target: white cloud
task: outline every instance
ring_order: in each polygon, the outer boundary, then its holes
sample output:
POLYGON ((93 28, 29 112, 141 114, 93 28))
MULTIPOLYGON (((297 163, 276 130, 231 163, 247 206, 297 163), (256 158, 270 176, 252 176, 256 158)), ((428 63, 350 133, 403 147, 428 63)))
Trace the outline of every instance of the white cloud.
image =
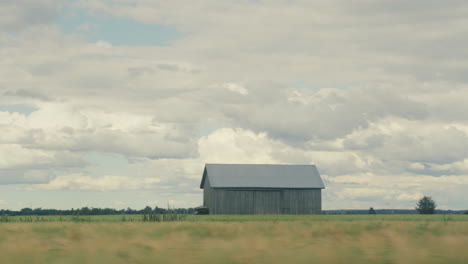
POLYGON ((409 167, 410 169, 417 170, 424 170, 425 168, 424 164, 423 164, 416 162, 415 163, 411 163, 409 167))
POLYGON ((39 184, 29 187, 29 189, 36 190, 71 190, 94 191, 110 191, 127 190, 150 189, 154 188, 154 185, 160 182, 160 179, 156 178, 137 178, 122 176, 104 176, 96 178, 91 177, 79 174, 75 175, 59 176, 46 184, 39 184))
POLYGON ((429 164, 430 169, 435 171, 439 171, 447 173, 462 174, 468 174, 468 160, 466 157, 464 160, 451 163, 443 164, 429 164))
MULTIPOLYGON (((275 143, 269 139, 265 133, 257 134, 250 131, 239 129, 231 129, 227 128, 217 130, 208 136, 202 137, 199 141, 199 152, 203 160, 209 161, 211 163, 276 163, 277 161, 271 157, 271 152, 275 150, 274 147, 275 143)), ((281 145, 277 143, 276 145, 281 145)))
POLYGON ((371 173, 364 173, 366 174, 361 174, 347 175, 332 177, 326 175, 322 176, 330 182, 339 183, 362 184, 368 184, 373 181, 375 181, 376 176, 371 173))
POLYGON ((5 169, 19 167, 26 167, 30 166, 34 167, 55 166, 59 167, 68 166, 81 166, 84 164, 81 155, 68 151, 52 151, 27 148, 19 144, 0 144, 0 169, 5 169))
POLYGON ((467 133, 453 125, 449 125, 439 122, 429 122, 421 120, 410 120, 398 118, 386 118, 370 124, 368 128, 358 130, 347 136, 344 142, 345 148, 356 149, 361 149, 365 152, 372 152, 381 159, 391 160, 412 161, 414 167, 418 162, 449 163, 464 159, 467 154, 466 150, 467 144, 467 133))
POLYGON ((237 93, 243 95, 248 95, 248 90, 244 87, 241 85, 234 83, 224 83, 223 82, 222 87, 232 92, 237 93))
POLYGON ((71 12, 86 12, 89 16, 129 18, 149 24, 157 23, 176 27, 183 35, 170 46, 162 47, 113 46, 105 41, 87 43, 84 37, 64 34, 55 22, 62 11, 62 2, 50 0, 39 5, 33 1, 3 1, 0 5, 0 51, 0 104, 25 104, 39 109, 28 115, 0 112, 0 176, 3 182, 40 182, 42 190, 65 189, 113 190, 142 187, 144 178, 159 178, 160 183, 147 185, 164 193, 167 200, 178 200, 170 195, 185 193, 199 195, 197 186, 204 162, 255 163, 295 163, 316 164, 327 180, 325 208, 361 206, 412 206, 412 199, 421 194, 436 193, 441 204, 466 207, 466 203, 454 201, 456 196, 465 197, 468 149, 467 62, 465 52, 468 41, 466 29, 468 5, 463 1, 454 1, 449 4, 431 0, 423 6, 415 2, 382 1, 378 3, 362 1, 357 5, 342 1, 281 1, 271 2, 245 1, 236 2, 198 1, 187 10, 185 1, 125 1, 101 0, 66 3, 71 12), (90 165, 82 159, 92 152, 124 155, 130 169, 119 176, 89 175, 90 165), (450 192, 449 198, 441 198, 443 192, 450 192), (401 21, 398 26, 390 21, 401 21))
MULTIPOLYGON (((0 124, 4 132, 0 138, 0 142, 10 143, 10 148, 25 149, 21 146, 27 146, 32 155, 53 155, 50 150, 99 151, 121 153, 132 155, 154 157, 163 156, 176 157, 191 156, 194 151, 194 139, 189 138, 190 132, 185 131, 176 124, 155 122, 153 116, 138 115, 126 113, 107 113, 101 110, 80 109, 64 104, 44 104, 39 110, 27 116, 10 113, 0 112, 5 117, 0 124)), ((7 162, 6 157, 3 162, 7 162)))

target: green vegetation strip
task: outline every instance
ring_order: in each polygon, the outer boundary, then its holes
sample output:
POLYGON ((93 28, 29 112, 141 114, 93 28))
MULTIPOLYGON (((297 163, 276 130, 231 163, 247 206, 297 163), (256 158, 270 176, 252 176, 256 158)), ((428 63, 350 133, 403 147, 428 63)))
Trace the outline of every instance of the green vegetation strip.
POLYGON ((0 223, 17 222, 171 222, 175 221, 202 222, 240 222, 263 221, 318 221, 322 222, 331 221, 437 221, 447 222, 450 221, 468 221, 468 215, 197 215, 175 214, 148 214, 146 215, 107 215, 85 216, 0 216, 0 223))

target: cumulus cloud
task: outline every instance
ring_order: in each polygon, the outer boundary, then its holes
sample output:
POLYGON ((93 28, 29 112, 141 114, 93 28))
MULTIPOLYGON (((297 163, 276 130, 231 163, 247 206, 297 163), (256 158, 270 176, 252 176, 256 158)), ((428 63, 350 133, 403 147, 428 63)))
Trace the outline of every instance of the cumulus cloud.
POLYGON ((50 151, 24 148, 24 147, 18 144, 0 144, 0 169, 4 169, 11 168, 29 166, 34 167, 57 166, 78 166, 83 165, 83 161, 80 155, 67 151, 50 151))
POLYGON ((431 170, 438 171, 439 171, 445 174, 450 174, 467 175, 468 173, 468 158, 467 160, 466 158, 461 161, 457 161, 452 163, 438 164, 428 164, 428 166, 431 170))
POLYGON ((16 148, 23 146, 31 149, 31 153, 42 153, 46 150, 98 151, 120 153, 136 156, 161 157, 184 157, 192 155, 194 144, 193 140, 187 136, 191 133, 179 128, 176 124, 155 122, 152 116, 135 115, 126 113, 107 113, 100 111, 80 109, 64 104, 48 104, 27 116, 14 113, 0 112, 3 117, 0 124, 4 131, 0 141, 12 144, 19 144, 16 148))
MULTIPOLYGON (((362 149, 372 149, 379 153, 383 158, 400 158, 401 160, 435 162, 445 163, 462 159, 467 155, 465 148, 467 134, 464 129, 460 128, 453 124, 448 124, 437 122, 428 122, 425 120, 410 120, 398 118, 386 118, 370 124, 368 128, 356 130, 345 137, 344 144, 344 148, 357 150, 362 149)), ((464 128, 464 124, 458 124, 464 128)))
POLYGON ((165 47, 145 47, 117 46, 105 41, 89 42, 79 33, 66 35, 56 23, 64 5, 59 1, 47 0, 38 5, 35 1, 3 1, 0 5, 0 104, 20 104, 32 106, 37 110, 27 115, 0 111, 0 183, 38 183, 38 190, 107 190, 151 188, 165 194, 165 198, 183 203, 176 195, 200 195, 197 186, 204 162, 316 164, 326 180, 324 208, 376 206, 412 207, 416 196, 434 193, 443 206, 467 207, 461 202, 454 202, 456 195, 463 197, 467 172, 468 99, 466 47, 468 43, 467 20, 468 4, 464 1, 429 1, 424 4, 401 1, 295 1, 198 1, 186 9, 184 1, 79 1, 65 4, 70 11, 108 19, 123 18, 142 23, 171 25, 184 34, 165 47), (121 156, 129 170, 121 173, 90 175, 90 162, 83 158, 94 152, 121 156), (145 179, 158 178, 159 182, 145 183, 145 179), (444 191, 450 191, 448 198, 441 198, 444 191))
POLYGON ((466 43, 466 20, 467 4, 462 1, 450 1, 451 4, 433 1, 429 4, 409 4, 401 2, 383 1, 376 3, 369 1, 350 2, 337 0, 334 1, 305 1, 264 3, 253 1, 230 2, 202 1, 195 3, 191 9, 180 8, 184 1, 142 1, 130 7, 127 3, 108 1, 81 1, 79 5, 97 13, 122 17, 128 17, 147 23, 162 23, 176 25, 191 34, 175 43, 179 46, 190 46, 208 57, 217 56, 224 58, 229 57, 229 65, 225 64, 231 71, 239 71, 237 64, 232 62, 244 61, 254 69, 262 69, 255 72, 266 79, 270 76, 278 77, 276 72, 281 72, 283 77, 301 76, 305 80, 307 75, 323 82, 334 80, 350 80, 375 78, 389 80, 388 72, 404 78, 410 75, 420 80, 433 80, 441 77, 466 81, 461 73, 468 65, 458 60, 457 54, 463 54, 463 43, 466 43), (451 67, 456 60, 460 63, 457 67, 451 67), (222 16, 215 10, 223 10, 222 16), (203 12, 204 16, 196 15, 203 12), (400 20, 399 24, 392 23, 400 20))

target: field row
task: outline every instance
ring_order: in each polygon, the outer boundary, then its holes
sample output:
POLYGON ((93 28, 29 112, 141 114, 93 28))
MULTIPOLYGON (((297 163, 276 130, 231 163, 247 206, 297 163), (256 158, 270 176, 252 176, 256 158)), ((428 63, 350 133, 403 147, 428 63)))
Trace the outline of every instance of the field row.
MULTIPOLYGON (((170 222, 157 224, 140 222, 95 222, 73 223, 69 222, 9 223, 0 224, 0 263, 172 263, 267 263, 271 264, 280 263, 399 263, 468 263, 468 222, 456 221, 438 221, 441 217, 432 216, 416 221, 398 221, 391 215, 391 221, 375 219, 369 221, 360 216, 351 222, 340 216, 328 216, 324 222, 313 216, 309 220, 291 221, 211 222, 207 221, 193 222, 170 222)), ((270 219, 265 216, 250 216, 254 218, 270 219)))

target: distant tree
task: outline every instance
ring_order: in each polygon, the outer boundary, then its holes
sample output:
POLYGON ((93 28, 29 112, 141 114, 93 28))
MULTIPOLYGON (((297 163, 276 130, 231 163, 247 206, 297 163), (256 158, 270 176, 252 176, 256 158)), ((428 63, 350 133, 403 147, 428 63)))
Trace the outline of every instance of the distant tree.
POLYGON ((125 214, 132 215, 130 214, 135 214, 138 212, 136 210, 132 209, 129 207, 125 210, 125 214))
POLYGON ((91 210, 87 207, 82 207, 79 211, 80 215, 90 215, 91 210))
POLYGON ((376 214, 376 213, 373 207, 370 207, 368 211, 368 214, 376 214))
POLYGON ((468 214, 468 211, 465 211, 464 214, 468 214))
POLYGON ((143 209, 143 213, 146 214, 151 214, 152 212, 152 208, 148 206, 147 206, 143 209))
POLYGON ((22 215, 31 215, 33 214, 33 210, 30 208, 24 208, 19 212, 21 216, 22 215))
POLYGON ((415 209, 421 214, 434 214, 436 206, 437 206, 435 202, 431 197, 425 196, 424 197, 420 199, 415 209))
POLYGON ((167 210, 163 208, 158 208, 160 207, 155 206, 154 211, 156 214, 166 214, 167 212, 167 210))

